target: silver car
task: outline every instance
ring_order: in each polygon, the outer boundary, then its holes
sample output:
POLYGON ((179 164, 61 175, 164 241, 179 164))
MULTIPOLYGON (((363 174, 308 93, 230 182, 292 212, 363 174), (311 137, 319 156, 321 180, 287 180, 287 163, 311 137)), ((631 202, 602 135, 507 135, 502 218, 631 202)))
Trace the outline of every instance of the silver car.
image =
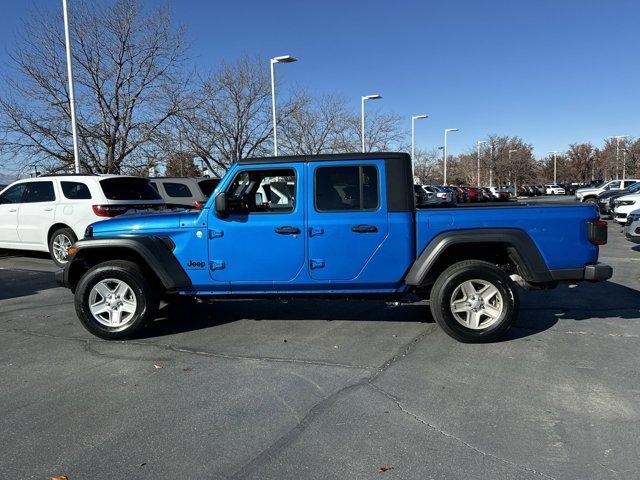
POLYGON ((627 219, 626 223, 623 227, 623 232, 626 238, 630 241, 634 243, 640 243, 640 210, 635 210, 627 215, 627 219))

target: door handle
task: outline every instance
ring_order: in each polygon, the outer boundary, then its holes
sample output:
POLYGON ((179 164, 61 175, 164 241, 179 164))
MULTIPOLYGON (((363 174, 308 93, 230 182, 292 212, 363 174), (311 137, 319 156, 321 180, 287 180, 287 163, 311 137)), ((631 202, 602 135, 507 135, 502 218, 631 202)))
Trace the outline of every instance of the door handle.
POLYGON ((44 211, 51 211, 54 209, 51 207, 46 207, 48 208, 44 208, 44 211))
POLYGON ((364 225, 360 224, 362 225, 353 226, 351 230, 356 233, 374 233, 378 231, 377 227, 376 226, 368 225, 364 225))
POLYGON ((19 210, 15 209, 9 209, 8 211, 11 213, 17 212, 19 210))
POLYGON ((296 227, 286 226, 281 226, 283 227, 279 227, 275 228, 275 232, 279 234, 288 235, 293 235, 300 234, 300 229, 296 227))

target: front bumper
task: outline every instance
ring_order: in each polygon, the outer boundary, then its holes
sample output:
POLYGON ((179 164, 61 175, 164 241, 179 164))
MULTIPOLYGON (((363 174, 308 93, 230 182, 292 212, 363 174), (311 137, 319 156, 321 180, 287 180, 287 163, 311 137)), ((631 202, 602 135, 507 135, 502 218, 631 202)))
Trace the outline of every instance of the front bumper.
POLYGON ((623 232, 627 240, 640 245, 640 223, 636 222, 631 222, 631 224, 628 223, 624 228, 623 226, 623 232))
POLYGON ((588 264, 584 268, 572 269, 552 270, 551 273, 553 279, 557 281, 567 281, 571 282, 576 281, 581 281, 598 282, 607 280, 611 278, 613 274, 613 268, 610 266, 602 263, 588 264))
POLYGON ((64 267, 56 271, 54 275, 55 280, 58 285, 66 288, 70 288, 69 277, 69 267, 70 263, 66 263, 68 264, 64 267))

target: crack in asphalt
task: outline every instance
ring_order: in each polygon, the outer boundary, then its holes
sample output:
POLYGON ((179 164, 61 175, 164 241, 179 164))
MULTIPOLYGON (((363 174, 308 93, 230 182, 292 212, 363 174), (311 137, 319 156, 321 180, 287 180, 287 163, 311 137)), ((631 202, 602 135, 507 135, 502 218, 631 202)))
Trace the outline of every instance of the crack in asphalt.
POLYGON ((462 439, 428 422, 417 414, 406 409, 399 400, 399 398, 375 384, 369 384, 370 387, 395 403, 398 409, 405 414, 413 418, 420 423, 439 434, 453 440, 467 448, 485 457, 488 457, 522 471, 534 474, 550 480, 556 480, 555 478, 537 470, 516 463, 488 452, 484 451, 462 439))
MULTIPOLYGON (((169 344, 131 340, 119 341, 113 341, 75 337, 68 337, 50 334, 23 329, 13 328, 15 329, 0 329, 0 333, 19 333, 31 336, 79 342, 84 344, 84 350, 91 354, 114 359, 136 360, 135 358, 120 356, 111 353, 99 352, 92 348, 90 344, 113 345, 133 345, 149 347, 172 351, 178 353, 182 353, 212 358, 219 358, 235 360, 256 361, 260 361, 278 363, 285 363, 355 369, 370 371, 375 368, 367 365, 347 364, 317 360, 308 360, 293 358, 258 356, 251 356, 228 354, 216 352, 203 351, 181 347, 169 344)), ((146 359, 139 359, 139 361, 149 361, 146 359)))
POLYGON ((232 474, 225 478, 232 480, 244 478, 249 474, 268 462, 294 442, 319 416, 330 408, 341 398, 354 390, 371 385, 372 382, 393 365, 405 357, 430 333, 436 328, 434 324, 430 324, 424 330, 399 348, 396 353, 379 366, 372 374, 355 382, 346 385, 312 406, 296 425, 232 474))

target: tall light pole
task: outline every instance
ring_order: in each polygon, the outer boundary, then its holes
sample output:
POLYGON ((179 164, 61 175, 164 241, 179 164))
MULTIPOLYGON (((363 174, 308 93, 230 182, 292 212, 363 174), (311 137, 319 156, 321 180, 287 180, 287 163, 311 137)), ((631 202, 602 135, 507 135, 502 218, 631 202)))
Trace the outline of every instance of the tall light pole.
POLYGON ((276 57, 270 59, 271 86, 272 104, 273 135, 274 151, 274 156, 278 156, 277 137, 277 129, 276 108, 275 85, 275 71, 274 66, 278 63, 291 63, 297 61, 297 59, 290 55, 285 55, 276 57))
POLYGON ((420 119, 424 119, 428 118, 428 115, 422 114, 424 115, 415 115, 411 117, 412 122, 411 123, 412 131, 411 136, 412 134, 411 141, 411 154, 412 160, 415 156, 415 120, 420 119))
POLYGON ((73 145, 75 169, 76 174, 80 174, 80 162, 78 150, 77 128, 76 123, 75 106, 73 82, 71 44, 70 39, 67 0, 62 0, 65 36, 67 67, 68 78, 69 98, 73 145))
POLYGON ((494 146, 492 143, 490 147, 491 151, 490 156, 489 176, 489 187, 493 187, 493 160, 494 150, 494 146))
POLYGON ((447 143, 448 133, 451 132, 456 132, 460 130, 457 128, 449 128, 444 130, 444 169, 443 176, 444 184, 446 187, 447 183, 447 143))
POLYGON ((556 151, 555 151, 548 152, 553 155, 554 165, 554 186, 557 182, 557 154, 560 152, 556 151))
POLYGON ((629 149, 625 148, 623 150, 623 159, 622 168, 623 166, 622 173, 622 179, 625 180, 626 178, 626 156, 628 152, 628 150, 629 149))
POLYGON ((365 153, 365 100, 374 100, 381 99, 383 96, 376 94, 371 94, 373 95, 361 96, 361 126, 362 148, 362 152, 365 153))
POLYGON ((477 141, 477 186, 480 187, 480 165, 481 145, 487 143, 487 141, 485 140, 479 140, 481 141, 477 141))
MULTIPOLYGON (((616 141, 616 179, 619 179, 619 151, 620 141, 621 139, 625 139, 629 136, 625 135, 621 135, 617 136, 613 136, 609 138, 611 139, 615 139, 616 141)), ((624 174, 623 172, 623 176, 624 178, 624 174)))
MULTIPOLYGON (((517 149, 512 149, 508 151, 509 175, 511 177, 511 155, 511 154, 518 151, 517 149)), ((514 174, 514 197, 518 198, 517 197, 517 180, 514 174)), ((512 178, 509 178, 509 182, 511 183, 511 179, 512 178)))

